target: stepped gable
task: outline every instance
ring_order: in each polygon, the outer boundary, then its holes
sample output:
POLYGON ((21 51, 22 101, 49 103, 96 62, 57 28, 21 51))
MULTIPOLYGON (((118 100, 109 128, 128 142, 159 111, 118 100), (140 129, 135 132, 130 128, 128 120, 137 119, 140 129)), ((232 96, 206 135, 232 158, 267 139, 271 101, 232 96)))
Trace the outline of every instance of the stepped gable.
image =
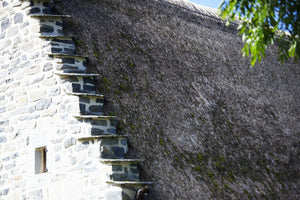
MULTIPOLYGON (((82 130, 82 135, 78 137, 79 141, 100 147, 100 158, 104 158, 101 163, 105 164, 101 168, 101 172, 103 176, 108 177, 107 184, 122 188, 122 195, 121 199, 134 199, 135 196, 138 189, 153 183, 151 182, 144 182, 139 180, 139 171, 136 164, 142 160, 135 159, 126 159, 125 156, 128 150, 127 143, 127 138, 125 138, 116 134, 116 122, 114 116, 103 116, 103 110, 104 96, 96 93, 94 83, 96 74, 87 74, 87 68, 76 68, 78 65, 81 66, 87 67, 85 63, 88 57, 86 56, 76 54, 75 46, 74 42, 60 31, 59 27, 52 27, 54 31, 49 34, 49 29, 43 27, 50 27, 49 21, 50 22, 55 21, 55 25, 59 26, 63 24, 60 20, 64 17, 72 17, 68 15, 46 14, 34 14, 30 16, 33 17, 40 18, 42 22, 41 25, 41 35, 45 37, 48 41, 51 35, 55 36, 49 40, 51 40, 51 51, 48 55, 52 58, 62 58, 62 60, 57 62, 62 65, 75 64, 75 70, 61 68, 56 74, 69 80, 65 83, 71 83, 71 90, 65 94, 76 96, 79 107, 79 110, 73 111, 74 117, 78 119, 82 124, 81 126, 88 126, 87 130, 82 130), (107 162, 103 162, 105 158, 107 162)), ((118 194, 114 194, 114 189, 105 190, 105 199, 119 199, 118 194)))
MULTIPOLYGON (((111 200, 126 199, 134 200, 138 190, 152 184, 151 182, 140 181, 138 165, 143 160, 125 158, 128 151, 128 138, 117 133, 117 116, 105 116, 103 111, 105 95, 98 94, 95 85, 95 77, 100 75, 87 72, 87 62, 88 56, 76 54, 76 47, 73 36, 64 35, 63 24, 63 19, 72 17, 68 15, 60 15, 56 13, 52 1, 46 0, 24 1, 16 5, 27 12, 28 25, 33 27, 30 37, 37 41, 30 50, 38 52, 32 61, 47 68, 42 71, 37 70, 37 74, 43 79, 47 76, 47 82, 43 84, 36 83, 37 91, 29 98, 39 102, 30 112, 37 113, 33 118, 23 118, 36 125, 28 129, 28 133, 34 132, 33 136, 27 135, 27 146, 31 146, 29 151, 24 149, 24 155, 32 155, 32 164, 28 163, 28 167, 35 167, 34 173, 20 167, 26 177, 19 179, 24 179, 24 186, 17 190, 4 179, 0 184, 0 200, 3 197, 11 199, 15 197, 17 199, 21 196, 27 199, 104 199, 111 200), (52 115, 40 114, 39 110, 47 110, 50 106, 53 110, 52 115), (47 88, 56 87, 56 92, 52 98, 47 88), (43 119, 43 129, 39 125, 39 118, 43 119)), ((6 137, 0 136, 0 143, 7 142, 6 137)), ((30 93, 30 82, 29 87, 25 89, 30 93)), ((9 174, 3 174, 10 180, 9 174)), ((11 167, 5 166, 6 171, 11 167)), ((5 117, 10 118, 9 114, 5 117)), ((15 162, 12 167, 16 166, 15 162)), ((3 166, 1 165, 0 173, 3 166)))

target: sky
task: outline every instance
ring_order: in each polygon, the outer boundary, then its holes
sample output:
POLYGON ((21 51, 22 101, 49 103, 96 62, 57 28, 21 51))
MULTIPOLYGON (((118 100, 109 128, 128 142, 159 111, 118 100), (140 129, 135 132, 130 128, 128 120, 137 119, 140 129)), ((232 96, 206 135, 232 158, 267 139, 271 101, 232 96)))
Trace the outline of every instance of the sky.
POLYGON ((188 0, 190 1, 194 3, 195 3, 205 6, 213 8, 218 8, 222 1, 223 0, 188 0))

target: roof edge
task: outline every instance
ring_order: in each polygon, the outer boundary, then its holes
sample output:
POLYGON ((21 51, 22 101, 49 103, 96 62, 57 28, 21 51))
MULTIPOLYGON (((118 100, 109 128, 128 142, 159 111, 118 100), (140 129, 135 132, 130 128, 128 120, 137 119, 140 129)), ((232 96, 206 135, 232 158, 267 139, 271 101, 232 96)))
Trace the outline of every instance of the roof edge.
POLYGON ((206 6, 204 6, 197 4, 191 2, 186 0, 160 0, 163 2, 177 6, 178 6, 184 9, 188 10, 197 14, 206 15, 206 16, 221 20, 223 19, 218 15, 218 9, 211 8, 206 6))

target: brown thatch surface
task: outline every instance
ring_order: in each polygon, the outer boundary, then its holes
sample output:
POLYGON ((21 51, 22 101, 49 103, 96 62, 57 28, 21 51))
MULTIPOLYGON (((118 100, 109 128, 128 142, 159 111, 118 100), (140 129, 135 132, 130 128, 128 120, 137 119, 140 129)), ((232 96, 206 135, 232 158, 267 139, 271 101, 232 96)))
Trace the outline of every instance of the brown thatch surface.
POLYGON ((67 31, 80 36, 77 40, 79 53, 90 55, 89 71, 101 73, 102 77, 99 81, 99 91, 107 96, 108 112, 117 114, 120 120, 119 131, 129 135, 130 139, 130 156, 148 159, 141 165, 142 179, 156 182, 151 189, 151 199, 173 200, 178 199, 296 199, 300 192, 299 182, 300 178, 300 135, 300 88, 300 65, 291 63, 282 65, 277 61, 276 46, 267 51, 267 57, 257 66, 250 68, 249 60, 241 56, 242 41, 236 34, 234 27, 225 27, 223 22, 212 15, 190 4, 179 1, 174 5, 172 1, 138 0, 70 0, 57 3, 57 10, 62 13, 72 15, 72 20, 66 21, 67 31))

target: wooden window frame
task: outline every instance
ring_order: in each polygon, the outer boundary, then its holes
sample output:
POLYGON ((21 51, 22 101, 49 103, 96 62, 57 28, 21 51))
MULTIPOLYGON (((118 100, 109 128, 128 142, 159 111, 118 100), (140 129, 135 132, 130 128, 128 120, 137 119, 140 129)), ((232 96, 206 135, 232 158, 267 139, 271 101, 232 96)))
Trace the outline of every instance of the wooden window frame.
POLYGON ((37 174, 44 173, 48 171, 47 168, 47 149, 44 145, 44 147, 40 147, 35 149, 35 174, 37 174))

